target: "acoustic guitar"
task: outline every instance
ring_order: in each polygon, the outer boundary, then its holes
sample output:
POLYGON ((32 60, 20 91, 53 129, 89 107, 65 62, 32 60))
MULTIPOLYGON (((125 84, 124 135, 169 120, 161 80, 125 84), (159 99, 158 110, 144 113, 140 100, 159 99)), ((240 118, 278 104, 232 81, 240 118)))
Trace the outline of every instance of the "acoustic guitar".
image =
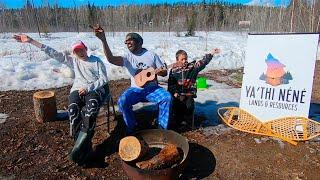
MULTIPOLYGON (((134 76, 134 80, 137 86, 140 87, 141 87, 146 84, 146 83, 155 79, 155 75, 160 72, 160 71, 164 69, 165 68, 161 68, 155 69, 153 67, 149 67, 149 68, 142 70, 134 76)), ((176 64, 172 64, 166 67, 168 68, 168 69, 174 66, 176 64)))
MULTIPOLYGON (((155 69, 151 67, 148 68, 143 70, 142 70, 134 76, 134 80, 135 82, 138 87, 141 87, 146 84, 146 83, 155 79, 155 75, 162 70, 164 69, 162 68, 155 69)), ((212 54, 212 55, 220 53, 220 49, 216 48, 215 48, 209 53, 212 54)), ((179 63, 174 63, 168 66, 167 65, 167 69, 171 68, 171 67, 179 65, 177 64, 179 63)))

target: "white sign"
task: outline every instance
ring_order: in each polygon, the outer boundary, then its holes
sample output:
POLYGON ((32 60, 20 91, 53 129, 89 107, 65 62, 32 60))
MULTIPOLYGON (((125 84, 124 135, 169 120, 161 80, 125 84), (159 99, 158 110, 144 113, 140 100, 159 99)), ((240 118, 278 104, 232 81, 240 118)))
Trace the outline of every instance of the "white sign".
POLYGON ((308 117, 311 97, 314 71, 316 57, 319 38, 319 34, 284 34, 280 35, 249 35, 248 40, 244 70, 244 75, 241 92, 240 108, 244 109, 255 116, 263 122, 266 122, 275 119, 290 116, 299 116, 308 117))
POLYGON ((248 28, 250 26, 251 22, 252 21, 239 21, 239 27, 244 28, 248 28))

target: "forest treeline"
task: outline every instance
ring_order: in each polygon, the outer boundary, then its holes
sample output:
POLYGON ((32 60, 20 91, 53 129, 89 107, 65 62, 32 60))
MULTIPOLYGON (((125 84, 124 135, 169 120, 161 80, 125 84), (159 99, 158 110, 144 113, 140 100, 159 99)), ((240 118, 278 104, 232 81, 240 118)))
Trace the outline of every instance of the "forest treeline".
POLYGON ((188 31, 192 36, 195 31, 241 31, 246 30, 252 32, 320 32, 320 5, 319 0, 292 0, 289 6, 283 7, 249 6, 230 4, 219 2, 210 3, 204 2, 196 4, 185 3, 144 5, 112 6, 101 7, 89 3, 83 6, 75 8, 64 8, 57 5, 51 5, 44 0, 42 7, 34 7, 31 1, 27 0, 23 8, 17 9, 7 9, 4 4, 0 4, 0 32, 40 32, 46 34, 51 32, 66 31, 78 32, 85 31, 90 31, 88 25, 100 23, 108 32, 131 31, 156 31, 177 32, 188 31))

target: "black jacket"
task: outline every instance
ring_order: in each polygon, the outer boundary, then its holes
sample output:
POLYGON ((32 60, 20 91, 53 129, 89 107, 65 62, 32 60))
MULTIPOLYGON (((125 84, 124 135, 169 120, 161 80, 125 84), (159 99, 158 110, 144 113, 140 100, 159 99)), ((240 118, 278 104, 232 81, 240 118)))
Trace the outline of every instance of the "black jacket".
POLYGON ((196 97, 196 91, 197 93, 196 85, 196 81, 198 73, 205 68, 205 67, 211 60, 213 56, 210 54, 206 54, 203 58, 203 59, 197 62, 195 61, 189 63, 182 67, 176 67, 171 69, 169 74, 168 87, 168 91, 173 95, 177 92, 179 96, 183 95, 196 97))

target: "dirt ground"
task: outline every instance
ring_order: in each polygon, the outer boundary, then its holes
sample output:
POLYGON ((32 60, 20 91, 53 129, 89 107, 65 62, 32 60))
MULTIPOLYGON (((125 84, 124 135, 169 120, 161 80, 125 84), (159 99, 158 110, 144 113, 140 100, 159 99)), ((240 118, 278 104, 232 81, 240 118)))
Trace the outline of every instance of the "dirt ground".
MULTIPOLYGON (((69 135, 69 126, 68 121, 57 121, 40 124, 36 122, 33 111, 32 95, 36 91, 6 91, 0 93, 0 113, 7 113, 9 117, 6 122, 0 125, 0 179, 6 178, 13 179, 128 179, 121 166, 121 162, 117 153, 117 141, 123 134, 123 127, 121 115, 116 115, 116 121, 112 121, 111 127, 113 131, 108 135, 104 118, 100 116, 93 141, 94 149, 91 163, 83 167, 78 166, 68 160, 68 154, 72 148, 73 142, 69 135)), ((189 140, 190 146, 190 152, 187 167, 179 179, 316 179, 320 180, 320 142, 319 138, 313 141, 301 142, 296 146, 271 138, 245 133, 219 125, 218 127, 209 127, 186 131, 182 133, 189 140)), ((241 70, 213 71, 203 74, 210 79, 226 83, 235 87, 241 87, 241 70), (232 73, 236 75, 230 77, 232 73)), ((113 98, 116 102, 121 93, 130 85, 128 79, 118 81, 112 81, 110 85, 113 98)), ((67 105, 67 99, 70 87, 50 89, 56 91, 57 105, 58 109, 64 109, 67 105)), ((155 116, 146 116, 151 119, 155 116)), ((143 114, 142 119, 147 117, 143 114)))

